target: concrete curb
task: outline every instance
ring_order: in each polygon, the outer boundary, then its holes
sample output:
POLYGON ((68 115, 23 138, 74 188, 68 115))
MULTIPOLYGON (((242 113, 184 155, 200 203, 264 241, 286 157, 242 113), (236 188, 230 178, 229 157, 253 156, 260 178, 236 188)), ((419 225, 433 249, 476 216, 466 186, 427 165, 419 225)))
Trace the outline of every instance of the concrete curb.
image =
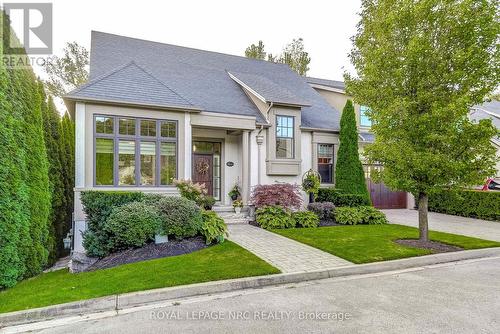
POLYGON ((131 308, 151 303, 201 295, 206 295, 243 289, 264 287, 274 285, 286 284, 337 277, 378 273, 389 271, 399 270, 457 261, 500 256, 500 248, 482 249, 436 254, 396 260, 340 267, 329 269, 305 272, 281 274, 217 281, 172 287, 115 295, 39 308, 0 314, 0 328, 4 327, 54 319, 59 317, 79 315, 131 308))

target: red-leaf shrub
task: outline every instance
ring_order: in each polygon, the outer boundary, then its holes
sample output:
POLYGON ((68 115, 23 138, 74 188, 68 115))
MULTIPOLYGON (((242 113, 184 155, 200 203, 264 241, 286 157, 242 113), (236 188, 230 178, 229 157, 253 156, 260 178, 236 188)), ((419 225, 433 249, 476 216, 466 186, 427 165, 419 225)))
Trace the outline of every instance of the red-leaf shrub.
POLYGON ((280 183, 279 184, 265 185, 258 185, 253 188, 251 196, 251 202, 257 209, 268 206, 281 206, 288 209, 300 209, 303 201, 298 184, 280 183))

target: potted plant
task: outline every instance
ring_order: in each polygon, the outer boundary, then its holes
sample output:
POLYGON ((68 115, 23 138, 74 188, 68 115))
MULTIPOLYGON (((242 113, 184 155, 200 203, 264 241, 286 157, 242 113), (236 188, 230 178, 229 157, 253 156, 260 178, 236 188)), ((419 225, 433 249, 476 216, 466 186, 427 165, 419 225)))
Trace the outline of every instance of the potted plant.
POLYGON ((241 209, 243 206, 243 202, 240 200, 235 200, 232 204, 236 214, 240 214, 241 213, 241 209))
POLYGON ((318 172, 315 171, 311 169, 304 174, 302 182, 302 187, 305 192, 309 194, 309 202, 312 203, 316 197, 318 193, 320 187, 321 181, 321 177, 318 172))
POLYGON ((236 183, 234 186, 228 194, 228 195, 231 199, 231 200, 235 201, 236 200, 241 196, 240 192, 239 187, 236 183))

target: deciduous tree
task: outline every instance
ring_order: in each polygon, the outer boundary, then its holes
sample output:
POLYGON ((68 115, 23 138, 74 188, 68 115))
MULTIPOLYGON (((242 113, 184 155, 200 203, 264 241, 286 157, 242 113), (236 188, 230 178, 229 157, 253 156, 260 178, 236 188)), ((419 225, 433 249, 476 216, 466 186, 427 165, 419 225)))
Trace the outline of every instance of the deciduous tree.
POLYGON ((85 83, 88 79, 89 53, 87 49, 76 42, 71 42, 66 44, 66 46, 63 51, 65 55, 61 57, 53 56, 50 61, 46 61, 44 68, 48 76, 48 80, 45 82, 48 92, 53 96, 61 98, 63 95, 85 83))
POLYGON ((483 101, 498 85, 500 71, 498 41, 500 30, 497 0, 428 0, 424 1, 402 0, 364 0, 357 34, 353 37, 354 45, 350 57, 357 74, 345 76, 348 93, 352 94, 356 102, 371 107, 368 115, 373 121, 372 129, 376 136, 375 142, 365 150, 370 160, 382 163, 384 168, 379 176, 390 188, 412 192, 418 200, 420 236, 421 241, 428 241, 427 203, 429 195, 444 187, 464 187, 482 183, 485 177, 493 173, 494 151, 489 139, 497 133, 489 120, 483 120, 476 124, 470 122, 467 117, 470 107, 483 101))

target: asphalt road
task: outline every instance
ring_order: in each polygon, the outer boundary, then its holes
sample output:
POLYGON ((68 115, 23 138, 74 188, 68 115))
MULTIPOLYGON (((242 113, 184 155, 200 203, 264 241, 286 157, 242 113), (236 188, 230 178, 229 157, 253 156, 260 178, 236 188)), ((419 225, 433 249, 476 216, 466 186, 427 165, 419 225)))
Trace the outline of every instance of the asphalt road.
POLYGON ((154 309, 146 309, 110 317, 71 323, 59 322, 57 326, 33 332, 42 333, 252 333, 452 333, 500 333, 500 258, 484 260, 475 260, 398 272, 317 281, 257 290, 250 290, 182 300, 178 303, 154 309))

